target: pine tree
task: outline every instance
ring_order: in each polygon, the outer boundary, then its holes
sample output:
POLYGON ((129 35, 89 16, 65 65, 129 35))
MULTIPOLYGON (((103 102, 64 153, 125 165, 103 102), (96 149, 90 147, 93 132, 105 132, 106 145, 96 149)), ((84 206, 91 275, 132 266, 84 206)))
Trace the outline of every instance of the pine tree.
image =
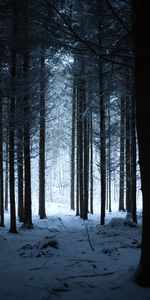
POLYGON ((45 80, 44 76, 45 68, 45 50, 43 46, 41 46, 40 60, 41 66, 40 65, 41 70, 40 75, 40 129, 39 148, 39 213, 40 219, 42 219, 46 218, 45 205, 45 80))
POLYGON ((4 194, 3 177, 3 122, 2 118, 3 110, 3 104, 2 89, 1 70, 2 66, 0 61, 0 226, 3 227, 4 227, 4 194))

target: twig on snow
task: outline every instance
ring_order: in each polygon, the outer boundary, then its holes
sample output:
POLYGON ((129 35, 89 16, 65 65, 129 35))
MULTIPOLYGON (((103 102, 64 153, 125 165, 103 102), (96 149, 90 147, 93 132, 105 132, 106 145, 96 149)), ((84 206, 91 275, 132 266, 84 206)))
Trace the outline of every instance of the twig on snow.
POLYGON ((92 250, 92 251, 96 251, 95 250, 91 242, 88 229, 86 222, 84 220, 84 223, 86 230, 89 243, 92 250))
POLYGON ((107 272, 98 274, 97 273, 95 274, 79 275, 75 276, 71 275, 73 276, 69 276, 65 278, 63 278, 63 280, 74 279, 79 278, 83 278, 96 277, 100 277, 105 276, 112 275, 115 273, 113 272, 107 272))

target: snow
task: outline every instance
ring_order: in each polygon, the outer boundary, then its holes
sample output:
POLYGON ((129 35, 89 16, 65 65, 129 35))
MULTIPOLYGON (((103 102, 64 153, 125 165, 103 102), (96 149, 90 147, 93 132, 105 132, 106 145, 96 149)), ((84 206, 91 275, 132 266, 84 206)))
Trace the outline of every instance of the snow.
POLYGON ((141 225, 137 226, 131 222, 125 221, 125 213, 109 213, 106 217, 106 226, 99 226, 99 215, 89 215, 89 221, 84 221, 74 215, 74 212, 66 209, 65 205, 53 203, 47 205, 47 219, 41 220, 35 215, 33 216, 34 230, 27 230, 21 229, 20 224, 17 224, 19 233, 15 235, 8 233, 9 225, 9 214, 6 214, 5 219, 6 227, 0 229, 0 262, 1 266, 0 281, 0 300, 28 300, 32 299, 41 300, 57 299, 70 300, 76 300, 77 298, 83 300, 115 300, 119 299, 124 300, 131 299, 150 300, 150 289, 137 286, 134 282, 133 278, 135 270, 139 261, 140 253, 141 225))

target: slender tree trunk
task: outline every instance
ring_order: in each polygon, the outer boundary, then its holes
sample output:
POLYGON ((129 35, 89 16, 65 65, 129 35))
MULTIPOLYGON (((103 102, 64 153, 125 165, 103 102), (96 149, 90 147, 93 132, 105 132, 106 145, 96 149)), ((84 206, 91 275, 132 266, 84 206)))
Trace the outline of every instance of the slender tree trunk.
POLYGON ((40 86, 40 132, 39 151, 39 213, 40 219, 42 219, 46 218, 45 205, 45 80, 44 76, 45 66, 45 49, 41 46, 41 67, 40 86))
POLYGON ((106 176, 106 210, 108 210, 109 198, 109 172, 108 159, 107 161, 106 176))
MULTIPOLYGON (((28 228, 29 229, 33 228, 32 219, 32 213, 31 194, 31 170, 30 151, 30 135, 29 116, 29 95, 26 94, 24 97, 24 112, 23 110, 24 116, 24 166, 25 176, 24 174, 25 180, 25 208, 24 223, 24 227, 28 228)), ((24 77, 28 82, 28 76, 27 78, 28 73, 29 63, 29 56, 28 51, 27 49, 24 53, 23 62, 23 69, 24 77)))
MULTIPOLYGON (((19 222, 23 222, 24 220, 24 209, 23 192, 23 136, 22 125, 20 122, 17 134, 17 156, 18 180, 18 210, 19 222)), ((21 110, 21 107, 20 108, 21 110)), ((21 115, 22 117, 22 114, 21 115)))
POLYGON ((91 112, 90 123, 89 128, 90 128, 89 130, 90 134, 89 132, 90 140, 90 211, 92 215, 93 213, 93 116, 91 115, 93 115, 91 112))
MULTIPOLYGON (((5 176, 4 181, 5 197, 5 210, 8 211, 8 189, 9 173, 9 122, 7 121, 6 129, 6 133, 5 150, 5 176)), ((8 98, 7 105, 7 115, 9 115, 9 100, 8 98)))
MULTIPOLYGON (((105 127, 105 104, 103 87, 102 78, 100 78, 100 161, 101 179, 101 225, 104 225, 105 223, 105 212, 106 194, 106 146, 105 127)), ((100 72, 101 75, 99 76, 102 76, 102 72, 100 72)), ((102 67, 99 68, 102 70, 102 67)))
POLYGON ((109 179, 108 183, 109 197, 108 196, 109 202, 108 200, 109 206, 108 204, 109 208, 108 206, 109 210, 110 213, 111 211, 111 122, 110 107, 110 99, 108 102, 108 181, 109 179))
POLYGON ((130 113, 131 103, 129 94, 129 77, 127 73, 126 76, 126 93, 127 93, 125 98, 126 100, 126 202, 127 216, 130 216, 132 212, 131 193, 131 142, 130 144, 131 140, 131 117, 130 113))
MULTIPOLYGON (((4 195, 3 178, 3 121, 2 119, 3 107, 2 92, 1 94, 2 89, 1 84, 1 77, 0 80, 0 227, 4 227, 4 195)), ((1 72, 1 65, 0 67, 0 74, 1 72)))
POLYGON ((133 95, 131 106, 132 104, 131 111, 131 190, 132 208, 132 218, 135 223, 137 223, 137 215, 136 198, 136 123, 135 106, 135 98, 133 95))
POLYGON ((10 196, 10 231, 11 233, 15 233, 17 232, 16 227, 16 217, 15 198, 15 179, 14 160, 14 115, 15 103, 15 99, 13 96, 10 100, 10 119, 9 138, 9 178, 10 196))
POLYGON ((77 125, 77 153, 76 157, 77 163, 76 162, 77 166, 77 173, 76 180, 77 184, 76 185, 76 215, 79 216, 80 214, 80 149, 79 145, 80 141, 80 129, 79 131, 80 123, 80 101, 78 93, 78 80, 77 83, 77 121, 76 119, 77 125))
POLYGON ((79 113, 79 121, 78 125, 79 137, 79 145, 78 143, 79 151, 79 162, 80 184, 80 188, 79 192, 80 196, 80 217, 83 218, 84 197, 83 190, 83 125, 82 120, 83 108, 82 104, 83 105, 81 96, 82 88, 82 83, 80 78, 78 84, 77 90, 78 88, 77 98, 78 96, 79 113))
POLYGON ((124 98, 122 95, 121 100, 121 114, 120 131, 120 178, 119 195, 119 211, 125 211, 124 204, 124 167, 125 161, 124 152, 125 144, 124 146, 125 123, 125 109, 124 102, 124 98))
MULTIPOLYGON (((17 56, 16 49, 13 47, 11 55, 11 92, 12 94, 10 99, 9 112, 9 174, 10 202, 10 232, 13 233, 17 233, 16 226, 16 216, 15 197, 15 171, 14 167, 15 151, 14 145, 15 127, 15 100, 16 82, 15 84, 16 78, 16 58, 17 56)), ((14 43, 16 38, 17 24, 17 18, 16 1, 13 1, 13 25, 12 23, 13 29, 12 34, 14 41, 14 43)))
POLYGON ((23 139, 24 155, 24 173, 25 195, 25 204, 24 221, 23 225, 24 227, 29 229, 33 228, 32 219, 32 212, 31 191, 31 169, 30 148, 30 111, 29 106, 30 108, 29 93, 29 59, 28 38, 29 34, 28 13, 29 8, 28 5, 28 0, 27 1, 23 3, 23 12, 24 10, 23 20, 24 34, 25 36, 23 54, 23 75, 25 84, 24 87, 23 108, 23 118, 24 124, 23 133, 24 141, 23 139))
POLYGON ((7 128, 7 132, 6 145, 6 155, 5 170, 5 210, 8 211, 8 166, 9 166, 8 162, 9 162, 8 143, 9 142, 8 139, 8 130, 7 128))
MULTIPOLYGON (((101 225, 105 225, 105 217, 106 197, 106 143, 105 124, 105 106, 104 87, 103 68, 103 61, 101 57, 99 59, 99 96, 100 102, 99 100, 100 106, 100 174, 100 178, 101 198, 101 217, 100 221, 101 225)), ((102 26, 103 6, 103 1, 101 2, 98 1, 98 10, 99 22, 98 26, 99 36, 99 47, 103 46, 102 45, 102 26)))
MULTIPOLYGON (((88 211, 89 193, 89 129, 88 116, 85 116, 83 122, 83 126, 84 126, 83 130, 84 140, 84 167, 83 171, 84 181, 84 202, 83 215, 83 219, 87 219, 88 217, 88 211)), ((85 85, 85 81, 83 84, 83 93, 84 105, 83 109, 85 113, 86 110, 86 102, 85 85)))
POLYGON ((76 84, 75 75, 74 73, 73 86, 73 91, 72 108, 72 133, 71 140, 72 138, 71 145, 71 185, 70 202, 70 207, 73 211, 75 208, 75 142, 76 124, 76 84))

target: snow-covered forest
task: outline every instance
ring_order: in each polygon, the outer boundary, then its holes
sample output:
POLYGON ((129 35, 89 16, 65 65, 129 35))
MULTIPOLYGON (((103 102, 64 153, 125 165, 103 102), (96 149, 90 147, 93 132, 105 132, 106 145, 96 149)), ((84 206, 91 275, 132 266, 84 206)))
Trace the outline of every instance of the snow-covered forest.
MULTIPOLYGON (((149 299, 150 291, 137 286, 133 279, 138 263, 145 265, 144 246, 145 236, 142 230, 142 217, 148 229, 148 219, 142 216, 142 192, 144 203, 148 203, 144 198, 149 176, 145 176, 149 165, 144 156, 146 144, 144 129, 148 116, 138 103, 143 103, 142 95, 147 92, 148 82, 143 80, 140 88, 139 84, 141 73, 140 64, 144 64, 144 59, 147 47, 144 36, 142 41, 140 24, 145 12, 140 1, 122 0, 92 0, 64 0, 57 1, 49 0, 5 0, 0 2, 0 247, 2 272, 0 276, 0 300, 15 299, 75 299, 77 296, 84 300, 93 299, 119 299, 120 295, 124 299, 149 299)), ((148 204, 143 212, 145 217, 149 210, 148 204)), ((145 33, 148 25, 143 25, 145 33)))

